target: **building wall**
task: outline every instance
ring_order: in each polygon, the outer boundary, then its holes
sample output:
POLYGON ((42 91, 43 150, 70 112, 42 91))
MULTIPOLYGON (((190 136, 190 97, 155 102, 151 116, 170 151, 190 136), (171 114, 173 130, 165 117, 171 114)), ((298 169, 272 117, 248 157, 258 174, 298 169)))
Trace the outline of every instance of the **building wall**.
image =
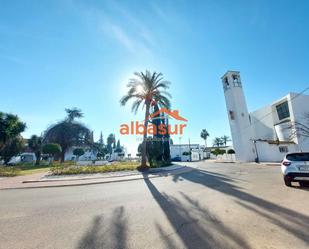
POLYGON ((239 72, 233 71, 228 71, 222 78, 222 82, 224 90, 227 111, 233 143, 233 147, 235 148, 236 156, 237 161, 253 161, 255 157, 255 152, 252 141, 252 130, 250 122, 250 118, 247 107, 246 100, 244 95, 241 81, 240 77, 239 72), (239 79, 239 83, 234 84, 233 77, 235 74, 239 79))
POLYGON ((281 161, 286 152, 280 151, 280 147, 287 146, 288 152, 305 151, 309 151, 309 138, 299 135, 291 140, 291 130, 289 128, 293 122, 303 123, 309 127, 309 120, 304 118, 305 114, 309 112, 309 95, 300 95, 295 93, 291 93, 278 100, 271 104, 249 114, 247 110, 246 102, 242 87, 242 83, 234 85, 233 80, 234 76, 240 80, 239 72, 235 71, 229 71, 221 78, 223 84, 227 110, 233 142, 236 154, 236 160, 241 161, 253 161, 258 153, 260 161, 281 161), (287 100, 290 116, 280 120, 277 111, 277 105, 285 102, 287 100), (272 141, 279 141, 285 143, 277 145, 269 142, 272 141), (233 114, 233 118, 231 118, 231 111, 233 114), (293 144, 286 142, 295 142, 293 144), (265 140, 263 141, 255 141, 257 140, 265 140), (256 146, 254 146, 254 140, 256 146))
POLYGON ((251 113, 250 113, 252 129, 252 138, 254 139, 258 139, 275 140, 277 139, 276 134, 274 128, 274 119, 273 114, 267 115, 267 114, 272 112, 272 107, 270 106, 266 106, 264 107, 251 113))
POLYGON ((297 151, 297 145, 295 144, 279 144, 281 145, 272 144, 266 143, 268 142, 257 141, 256 145, 258 154, 259 156, 259 160, 263 162, 280 162, 284 157, 287 153, 297 151), (287 147, 289 151, 285 152, 280 152, 279 148, 281 147, 287 147))
POLYGON ((181 161, 194 161, 201 160, 203 157, 203 151, 200 146, 201 145, 195 144, 190 144, 192 145, 186 144, 180 144, 182 145, 176 144, 172 144, 174 145, 170 145, 170 150, 171 158, 180 157, 181 159, 181 161), (191 150, 191 156, 189 155, 183 155, 184 152, 190 152, 191 150))
MULTIPOLYGON (((309 119, 305 117, 307 113, 309 116, 309 96, 307 95, 301 95, 296 97, 297 93, 291 93, 290 95, 291 103, 292 115, 293 121, 295 121, 304 124, 308 127, 309 127, 309 119)), ((296 138, 295 139, 298 145, 298 150, 307 151, 309 151, 309 137, 300 136, 296 138)))

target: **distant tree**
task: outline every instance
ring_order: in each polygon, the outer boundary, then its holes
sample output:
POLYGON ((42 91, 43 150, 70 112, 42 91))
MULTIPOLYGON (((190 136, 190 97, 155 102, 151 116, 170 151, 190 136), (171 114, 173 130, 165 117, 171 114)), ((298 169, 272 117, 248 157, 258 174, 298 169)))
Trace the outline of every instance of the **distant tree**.
POLYGON ((202 130, 200 135, 203 140, 204 138, 205 143, 205 147, 207 147, 207 139, 209 136, 209 134, 207 130, 205 129, 202 130))
POLYGON ((229 149, 227 152, 227 154, 235 154, 235 151, 233 149, 229 149))
MULTIPOLYGON (((144 125, 147 131, 150 112, 150 109, 153 104, 156 104, 160 106, 160 108, 164 107, 170 110, 170 101, 171 95, 166 91, 169 87, 169 82, 163 80, 163 75, 160 73, 145 71, 147 72, 134 73, 136 78, 131 79, 127 85, 129 89, 127 94, 121 98, 120 102, 124 107, 129 100, 134 99, 132 106, 132 111, 136 113, 141 105, 145 107, 145 118, 144 125)), ((147 141, 147 133, 145 132, 143 136, 142 151, 141 169, 147 169, 147 141)))
POLYGON ((104 141, 102 132, 101 131, 100 136, 99 143, 103 146, 104 145, 104 141))
POLYGON ((22 137, 21 136, 17 136, 13 138, 8 140, 3 148, 2 147, 1 154, 3 161, 4 159, 4 164, 7 164, 10 160, 12 157, 17 155, 21 152, 24 147, 24 141, 22 137))
POLYGON ((59 122, 49 127, 45 132, 43 138, 43 143, 56 143, 60 145, 62 149, 61 152, 61 162, 63 162, 65 154, 70 147, 75 146, 92 145, 91 136, 91 132, 86 126, 81 123, 75 121, 74 118, 83 116, 79 112, 81 111, 77 110, 76 112, 70 110, 68 111, 68 117, 64 120, 59 122))
POLYGON ((98 152, 97 157, 102 158, 104 158, 106 154, 110 153, 109 152, 107 148, 108 147, 102 147, 98 152))
POLYGON ((20 120, 16 115, 0 112, 0 150, 11 139, 13 139, 17 137, 25 130, 26 126, 26 124, 21 121, 20 120))
POLYGON ((64 110, 67 112, 67 121, 71 122, 75 120, 74 119, 78 118, 82 118, 83 116, 83 114, 81 110, 76 108, 68 109, 68 108, 64 110))
POLYGON ((227 144, 227 142, 231 141, 230 137, 226 135, 225 135, 221 137, 221 140, 224 146, 228 145, 227 144))
POLYGON ((116 146, 116 140, 115 138, 113 145, 113 149, 114 149, 118 148, 116 146))
POLYGON ((117 142, 116 148, 121 148, 120 141, 119 139, 117 142))
POLYGON ((113 145, 115 142, 115 138, 114 134, 110 134, 107 138, 107 147, 109 154, 112 154, 113 150, 113 145))
POLYGON ((30 139, 28 141, 28 145, 31 150, 35 153, 36 157, 36 165, 39 165, 40 163, 41 156, 43 143, 42 142, 42 137, 36 135, 32 135, 30 139))
POLYGON ((218 147, 219 147, 223 145, 223 142, 221 138, 217 137, 213 140, 213 146, 218 147))
POLYGON ((222 150, 218 148, 216 148, 216 149, 211 151, 211 153, 215 155, 216 156, 225 154, 226 151, 224 150, 222 150))
POLYGON ((57 155, 59 155, 60 154, 62 150, 60 145, 55 143, 48 143, 44 145, 43 144, 42 151, 45 154, 47 154, 53 158, 57 155))
POLYGON ((10 159, 11 157, 17 155, 20 151, 22 148, 23 141, 21 136, 20 134, 25 130, 26 126, 26 124, 21 121, 16 115, 0 112, 0 158, 2 158, 5 162, 6 164, 10 159))
POLYGON ((79 157, 85 154, 85 152, 83 148, 75 148, 73 151, 73 156, 74 154, 77 158, 78 161, 79 157))

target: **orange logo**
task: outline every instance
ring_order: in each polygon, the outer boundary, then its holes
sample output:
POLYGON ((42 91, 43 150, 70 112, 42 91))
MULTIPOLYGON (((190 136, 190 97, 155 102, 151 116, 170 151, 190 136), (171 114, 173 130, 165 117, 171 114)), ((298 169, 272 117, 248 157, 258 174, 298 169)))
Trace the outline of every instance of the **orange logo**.
POLYGON ((187 122, 188 120, 179 115, 179 110, 169 110, 165 108, 161 108, 161 109, 149 115, 143 122, 135 121, 131 121, 130 124, 124 124, 120 125, 120 134, 125 135, 144 135, 145 133, 148 135, 168 135, 166 134, 172 135, 183 134, 183 130, 187 125, 182 123, 173 125, 163 122, 159 125, 153 124, 154 120, 159 119, 165 120, 170 119, 183 122, 187 122), (148 123, 147 130, 145 123, 148 123))

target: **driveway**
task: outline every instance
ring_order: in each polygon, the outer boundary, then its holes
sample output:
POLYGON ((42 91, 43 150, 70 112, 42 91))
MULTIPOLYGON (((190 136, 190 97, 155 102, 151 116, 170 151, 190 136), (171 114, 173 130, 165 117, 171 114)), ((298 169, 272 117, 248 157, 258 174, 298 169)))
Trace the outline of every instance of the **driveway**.
POLYGON ((134 181, 82 186, 38 189, 0 190, 0 248, 161 248, 309 248, 309 206, 308 189, 288 188, 283 183, 279 167, 250 164, 208 163, 200 162, 193 164, 199 168, 185 173, 155 178, 146 178, 134 181))

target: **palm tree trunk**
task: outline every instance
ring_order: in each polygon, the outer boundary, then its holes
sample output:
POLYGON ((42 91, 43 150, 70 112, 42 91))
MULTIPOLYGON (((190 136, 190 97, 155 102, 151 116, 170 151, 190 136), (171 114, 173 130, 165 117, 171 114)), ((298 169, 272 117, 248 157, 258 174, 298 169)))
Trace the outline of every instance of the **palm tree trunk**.
POLYGON ((39 165, 40 163, 41 152, 37 152, 36 155, 36 163, 34 164, 39 165))
POLYGON ((150 103, 147 102, 146 105, 145 119, 144 123, 145 131, 143 136, 142 151, 141 170, 142 169, 148 168, 147 165, 146 154, 147 150, 146 146, 147 144, 146 139, 147 141, 147 133, 148 121, 150 109, 150 103))
POLYGON ((61 153, 61 161, 59 162, 63 163, 65 158, 65 150, 62 150, 61 153))

